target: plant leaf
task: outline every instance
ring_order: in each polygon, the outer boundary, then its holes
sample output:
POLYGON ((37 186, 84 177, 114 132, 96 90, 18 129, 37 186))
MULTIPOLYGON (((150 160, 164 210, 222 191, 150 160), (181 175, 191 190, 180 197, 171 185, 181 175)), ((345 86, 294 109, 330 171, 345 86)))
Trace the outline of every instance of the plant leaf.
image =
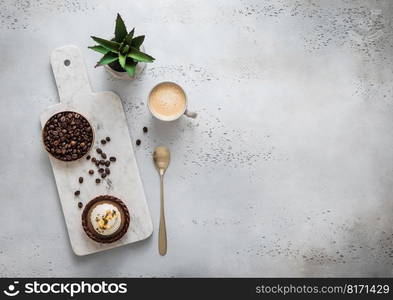
POLYGON ((127 54, 127 56, 132 58, 137 61, 142 62, 152 62, 156 59, 151 56, 142 52, 135 48, 131 47, 131 52, 127 54))
POLYGON ((127 34, 127 30, 123 20, 120 15, 121 14, 117 14, 115 30, 115 41, 120 43, 121 42, 123 41, 127 34))
POLYGON ((88 48, 90 49, 98 52, 104 54, 108 53, 111 50, 108 50, 108 49, 104 47, 99 45, 94 45, 96 46, 89 46, 88 48))
POLYGON ((131 45, 132 39, 134 34, 135 28, 133 28, 127 35, 125 38, 125 43, 129 45, 130 47, 131 45))
POLYGON ((114 41, 111 41, 103 39, 93 36, 91 36, 92 39, 102 46, 113 52, 118 52, 120 45, 120 44, 114 41))
POLYGON ((126 61, 126 56, 121 53, 118 54, 119 62, 120 64, 123 69, 125 69, 126 61))
POLYGON ((119 58, 117 54, 112 52, 107 52, 96 65, 95 67, 105 65, 111 63, 115 61, 119 58))
POLYGON ((125 45, 121 52, 124 54, 127 54, 129 52, 130 48, 130 46, 129 45, 125 45))
POLYGON ((131 77, 135 75, 135 72, 137 63, 129 59, 127 61, 124 69, 125 69, 129 76, 131 76, 131 77))
POLYGON ((137 49, 139 49, 143 42, 145 38, 145 36, 143 35, 141 36, 139 36, 132 39, 131 46, 137 49))

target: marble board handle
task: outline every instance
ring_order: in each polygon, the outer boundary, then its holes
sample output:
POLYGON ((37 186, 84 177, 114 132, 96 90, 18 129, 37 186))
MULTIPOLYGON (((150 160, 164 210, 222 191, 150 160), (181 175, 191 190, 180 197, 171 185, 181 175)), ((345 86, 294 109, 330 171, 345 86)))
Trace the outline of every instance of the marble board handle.
POLYGON ((77 46, 71 45, 66 46, 54 49, 51 54, 51 64, 59 94, 60 102, 64 104, 72 103, 73 97, 82 93, 91 93, 91 90, 85 66, 80 49, 77 46))

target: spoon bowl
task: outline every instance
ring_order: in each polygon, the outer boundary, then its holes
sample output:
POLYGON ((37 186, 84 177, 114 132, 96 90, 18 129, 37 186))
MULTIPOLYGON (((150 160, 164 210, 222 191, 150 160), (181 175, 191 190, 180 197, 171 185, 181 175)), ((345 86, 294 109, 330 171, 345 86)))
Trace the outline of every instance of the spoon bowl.
POLYGON ((162 171, 164 174, 169 165, 170 159, 170 153, 168 148, 164 146, 158 146, 154 151, 153 155, 153 159, 156 167, 160 173, 162 169, 162 171))

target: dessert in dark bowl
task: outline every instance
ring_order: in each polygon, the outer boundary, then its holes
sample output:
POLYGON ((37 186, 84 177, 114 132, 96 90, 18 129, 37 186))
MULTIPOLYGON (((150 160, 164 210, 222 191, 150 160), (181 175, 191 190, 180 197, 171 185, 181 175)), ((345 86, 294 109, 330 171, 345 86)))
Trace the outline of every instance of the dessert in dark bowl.
POLYGON ((113 196, 107 195, 103 195, 95 198, 86 205, 82 213, 82 226, 86 234, 95 241, 101 243, 112 243, 122 238, 126 233, 128 229, 130 221, 130 215, 126 205, 119 199, 113 196))

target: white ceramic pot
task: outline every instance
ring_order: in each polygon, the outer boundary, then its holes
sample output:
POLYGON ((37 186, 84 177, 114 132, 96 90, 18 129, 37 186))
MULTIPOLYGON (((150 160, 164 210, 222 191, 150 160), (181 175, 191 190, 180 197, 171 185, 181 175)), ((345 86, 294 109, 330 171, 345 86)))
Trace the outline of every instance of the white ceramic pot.
MULTIPOLYGON (((134 76, 129 76, 127 72, 121 72, 114 70, 108 65, 104 65, 104 67, 113 77, 117 79, 128 80, 133 80, 143 72, 146 66, 146 63, 144 62, 138 62, 136 66, 136 70, 134 76)), ((143 46, 141 46, 140 50, 143 52, 145 52, 145 50, 143 46)))

